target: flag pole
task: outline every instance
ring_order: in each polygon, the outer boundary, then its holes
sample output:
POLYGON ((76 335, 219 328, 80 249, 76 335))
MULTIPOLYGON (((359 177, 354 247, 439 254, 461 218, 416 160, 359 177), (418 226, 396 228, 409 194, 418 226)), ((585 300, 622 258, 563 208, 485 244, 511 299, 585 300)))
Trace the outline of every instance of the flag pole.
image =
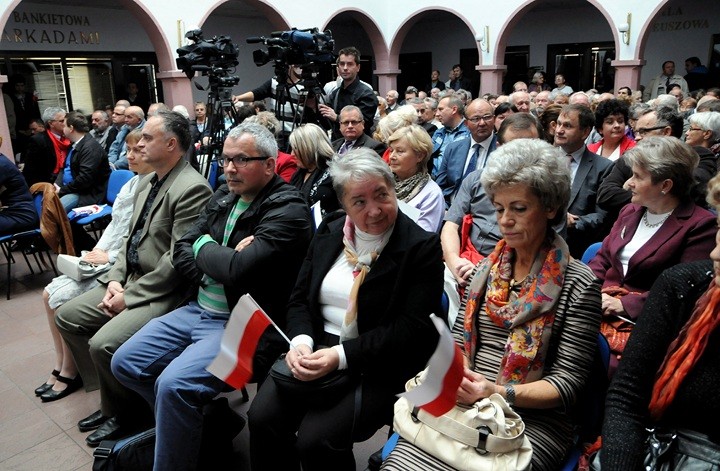
POLYGON ((295 347, 287 336, 279 327, 275 322, 259 305, 249 293, 245 295, 247 295, 250 299, 261 311, 271 323, 277 331, 283 338, 289 344, 290 348, 295 349, 295 347))

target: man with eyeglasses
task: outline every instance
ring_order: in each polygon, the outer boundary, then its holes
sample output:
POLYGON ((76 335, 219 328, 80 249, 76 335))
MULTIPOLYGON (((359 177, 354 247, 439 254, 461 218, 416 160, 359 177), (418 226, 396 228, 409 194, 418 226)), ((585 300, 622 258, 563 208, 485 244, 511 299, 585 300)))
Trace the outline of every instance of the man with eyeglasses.
POLYGON ((358 76, 360 69, 360 51, 353 46, 339 50, 337 62, 337 71, 342 82, 332 91, 327 96, 326 104, 319 104, 318 109, 322 116, 333 124, 333 139, 340 138, 339 115, 342 109, 348 105, 354 105, 360 108, 364 123, 364 133, 370 135, 370 131, 378 104, 378 100, 371 87, 360 80, 358 76))
POLYGON ((364 147, 370 148, 382 156, 387 148, 386 145, 372 138, 364 133, 364 122, 362 113, 359 107, 352 105, 348 105, 341 110, 339 117, 340 132, 342 137, 333 141, 332 144, 333 148, 339 155, 343 155, 350 150, 357 148, 364 147))
MULTIPOLYGON (((670 136, 680 139, 683 134, 684 119, 678 112, 668 107, 652 107, 645 110, 640 114, 634 127, 635 140, 638 142, 649 136, 670 136)), ((597 195, 597 204, 612 214, 619 214, 620 209, 631 201, 632 193, 624 187, 625 182, 632 176, 632 169, 622 156, 616 161, 612 170, 599 187, 597 195)), ((700 157, 698 167, 693 171, 696 183, 691 195, 696 203, 703 207, 708 207, 704 196, 708 181, 715 175, 717 169, 715 155, 696 145, 692 146, 700 157)))
MULTIPOLYGON (((176 244, 172 265, 180 274, 200 287, 196 298, 188 304, 152 321, 118 349, 112 363, 112 371, 121 382, 141 395, 155 411, 156 435, 154 466, 156 470, 203 469, 204 464, 198 462, 203 422, 202 409, 218 394, 230 388, 206 370, 219 351, 223 333, 231 311, 242 295, 249 293, 272 319, 283 329, 288 300, 312 236, 309 209, 299 193, 275 174, 277 145, 273 135, 263 125, 246 123, 230 130, 225 141, 222 156, 227 184, 220 187, 190 229, 176 244)), ((269 328, 263 334, 253 360, 254 381, 263 379, 270 367, 287 346, 275 329, 269 328)))
POLYGON ((149 410, 142 400, 117 381, 110 368, 113 355, 122 344, 151 320, 169 311, 183 302, 192 288, 175 268, 172 259, 173 249, 195 220, 212 193, 206 181, 183 158, 191 140, 187 119, 178 113, 162 111, 147 121, 138 144, 143 159, 154 171, 138 183, 130 229, 112 268, 98 279, 100 285, 66 303, 57 310, 56 323, 77 364, 80 375, 88 392, 100 388, 101 409, 77 423, 81 432, 96 430, 85 439, 90 447, 97 447, 101 441, 116 439, 139 430, 150 423, 149 410))
POLYGON ((474 99, 465 110, 465 123, 470 133, 470 138, 452 142, 447 146, 437 175, 436 182, 442 190, 446 201, 446 207, 449 207, 463 179, 474 170, 484 168, 489 155, 496 149, 497 141, 494 131, 495 118, 491 104, 483 99, 474 99))

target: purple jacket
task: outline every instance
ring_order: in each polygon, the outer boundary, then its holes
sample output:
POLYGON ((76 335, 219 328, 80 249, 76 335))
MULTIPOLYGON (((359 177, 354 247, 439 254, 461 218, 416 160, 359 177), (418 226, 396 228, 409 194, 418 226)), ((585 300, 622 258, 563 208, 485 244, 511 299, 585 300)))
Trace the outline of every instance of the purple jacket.
POLYGON ((659 275, 666 269, 680 263, 707 259, 715 244, 715 235, 717 231, 715 215, 691 202, 679 205, 653 236, 630 258, 627 274, 623 276, 623 270, 618 254, 633 238, 645 208, 631 203, 623 207, 609 234, 604 240, 598 253, 589 264, 596 276, 603 281, 603 287, 618 286, 643 294, 628 294, 621 299, 625 311, 631 318, 636 319, 642 310, 648 292, 659 275))

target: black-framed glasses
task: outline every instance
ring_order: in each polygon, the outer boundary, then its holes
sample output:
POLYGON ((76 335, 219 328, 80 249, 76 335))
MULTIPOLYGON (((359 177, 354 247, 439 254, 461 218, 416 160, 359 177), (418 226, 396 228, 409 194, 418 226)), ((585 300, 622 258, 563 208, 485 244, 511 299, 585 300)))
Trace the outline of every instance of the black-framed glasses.
POLYGON ((492 114, 486 114, 488 115, 479 116, 475 116, 466 118, 466 119, 474 124, 476 124, 480 122, 480 120, 484 121, 485 123, 489 123, 495 119, 495 116, 492 114))
POLYGON ((226 156, 222 158, 222 166, 227 167, 231 162, 235 168, 243 168, 247 166, 248 162, 253 161, 261 161, 266 160, 270 157, 264 156, 246 156, 228 157, 226 156))
POLYGON ((363 121, 351 120, 347 120, 343 121, 340 121, 340 125, 346 126, 351 125, 356 126, 362 123, 363 123, 363 121))
POLYGON ((663 129, 668 126, 666 125, 658 125, 660 126, 656 126, 647 128, 640 128, 635 130, 634 133, 637 135, 641 136, 645 135, 650 132, 662 129, 663 129))

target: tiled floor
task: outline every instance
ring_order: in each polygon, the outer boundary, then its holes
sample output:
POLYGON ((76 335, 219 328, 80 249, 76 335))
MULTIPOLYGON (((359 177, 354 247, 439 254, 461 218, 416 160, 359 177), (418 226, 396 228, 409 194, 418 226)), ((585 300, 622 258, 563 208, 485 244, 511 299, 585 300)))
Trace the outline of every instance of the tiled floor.
MULTIPOLYGON (((21 470, 26 471, 49 470, 58 471, 91 470, 93 449, 86 446, 84 440, 87 434, 78 432, 76 422, 99 408, 99 391, 88 393, 80 391, 56 402, 43 404, 34 394, 34 389, 47 379, 54 362, 54 352, 41 297, 42 289, 52 278, 52 272, 48 271, 32 276, 23 260, 13 266, 13 278, 10 300, 6 300, 7 267, 4 258, 0 255, 0 338, 0 471, 21 470)), ((381 447, 387 435, 386 427, 368 441, 356 445, 355 452, 358 471, 365 470, 368 456, 381 447)), ((228 469, 248 470, 247 455, 248 434, 246 428, 234 439, 236 463, 228 463, 228 469)), ((229 396, 231 406, 245 417, 249 405, 242 403, 239 394, 233 392, 229 396)), ((249 391, 252 399, 255 387, 249 386, 249 391)))

